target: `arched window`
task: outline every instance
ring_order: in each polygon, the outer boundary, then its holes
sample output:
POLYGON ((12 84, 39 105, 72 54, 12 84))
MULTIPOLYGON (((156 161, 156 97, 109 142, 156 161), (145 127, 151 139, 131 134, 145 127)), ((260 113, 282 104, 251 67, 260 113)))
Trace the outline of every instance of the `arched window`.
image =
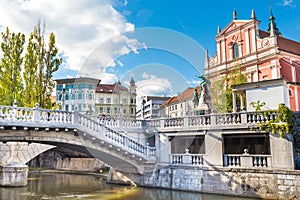
POLYGON ((235 59, 239 57, 239 48, 237 43, 236 42, 233 46, 233 58, 235 59))
POLYGON ((289 90, 289 96, 292 97, 294 96, 293 92, 290 88, 289 90))

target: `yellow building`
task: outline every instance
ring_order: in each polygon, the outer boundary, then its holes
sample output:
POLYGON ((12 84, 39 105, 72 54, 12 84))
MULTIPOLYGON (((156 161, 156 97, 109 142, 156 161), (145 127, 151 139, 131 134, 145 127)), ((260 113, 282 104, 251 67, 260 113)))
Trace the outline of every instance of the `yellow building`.
POLYGON ((135 118, 136 112, 136 86, 134 81, 132 77, 129 88, 123 87, 119 81, 113 84, 103 84, 99 83, 96 89, 95 110, 96 114, 105 116, 118 117, 131 118, 135 118))

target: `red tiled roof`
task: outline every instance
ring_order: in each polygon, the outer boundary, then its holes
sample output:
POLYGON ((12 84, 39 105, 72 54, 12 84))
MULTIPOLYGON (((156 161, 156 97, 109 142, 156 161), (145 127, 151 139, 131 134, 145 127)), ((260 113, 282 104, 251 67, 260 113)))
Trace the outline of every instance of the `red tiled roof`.
POLYGON ((259 34, 260 38, 263 38, 261 39, 268 37, 269 37, 269 33, 261 30, 259 30, 259 34))
MULTIPOLYGON (((186 100, 192 98, 194 93, 194 88, 190 87, 189 87, 177 96, 171 98, 165 101, 162 105, 163 106, 164 106, 175 103, 177 102, 186 100)), ((197 87, 198 95, 200 91, 200 87, 198 85, 197 87)))
POLYGON ((101 93, 116 93, 120 91, 127 91, 129 90, 125 87, 117 83, 113 84, 98 84, 97 89, 96 87, 96 92, 101 93))
POLYGON ((300 55, 300 44, 299 42, 288 39, 281 37, 277 37, 277 43, 279 47, 279 50, 281 50, 292 53, 300 55))

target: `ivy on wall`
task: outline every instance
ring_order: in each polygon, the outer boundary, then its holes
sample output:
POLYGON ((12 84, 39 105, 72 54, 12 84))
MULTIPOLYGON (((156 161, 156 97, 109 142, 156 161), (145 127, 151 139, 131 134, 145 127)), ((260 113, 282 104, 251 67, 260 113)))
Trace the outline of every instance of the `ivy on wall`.
POLYGON ((261 111, 258 112, 264 115, 264 117, 266 117, 273 113, 277 113, 277 115, 275 119, 272 119, 264 122, 260 122, 259 125, 259 129, 262 130, 267 130, 274 134, 278 131, 278 132, 283 139, 285 133, 287 134, 291 132, 292 125, 292 116, 293 112, 284 104, 279 104, 277 110, 261 111))

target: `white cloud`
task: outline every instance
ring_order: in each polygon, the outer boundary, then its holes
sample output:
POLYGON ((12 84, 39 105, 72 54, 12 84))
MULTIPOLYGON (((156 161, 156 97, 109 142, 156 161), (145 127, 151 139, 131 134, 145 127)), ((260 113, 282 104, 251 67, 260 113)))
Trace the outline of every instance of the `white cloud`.
POLYGON ((296 6, 294 0, 283 0, 281 4, 280 2, 280 5, 285 6, 291 7, 295 7, 296 6))
POLYGON ((172 86, 169 80, 165 78, 160 78, 154 75, 144 72, 141 76, 145 79, 136 82, 137 88, 137 99, 138 105, 137 103, 138 108, 140 107, 139 102, 141 102, 141 97, 144 96, 171 96, 172 90, 172 86))
MULTIPOLYGON (((78 70, 85 60, 88 55, 98 46, 112 37, 127 31, 134 31, 134 25, 127 22, 125 18, 112 7, 113 1, 111 0, 103 0, 99 1, 89 0, 75 0, 71 1, 67 0, 58 1, 44 0, 9 0, 0 0, 0 25, 4 27, 8 26, 11 31, 26 33, 27 37, 37 23, 39 18, 46 21, 46 32, 54 32, 56 36, 56 42, 59 50, 64 52, 68 63, 66 67, 73 69, 78 70)), ((122 52, 128 53, 131 49, 136 50, 137 41, 129 40, 125 36, 120 39, 128 45, 122 49, 122 52)), ((103 63, 109 63, 108 59, 113 57, 111 55, 117 48, 110 48, 102 55, 98 55, 98 60, 103 60, 103 63)))

